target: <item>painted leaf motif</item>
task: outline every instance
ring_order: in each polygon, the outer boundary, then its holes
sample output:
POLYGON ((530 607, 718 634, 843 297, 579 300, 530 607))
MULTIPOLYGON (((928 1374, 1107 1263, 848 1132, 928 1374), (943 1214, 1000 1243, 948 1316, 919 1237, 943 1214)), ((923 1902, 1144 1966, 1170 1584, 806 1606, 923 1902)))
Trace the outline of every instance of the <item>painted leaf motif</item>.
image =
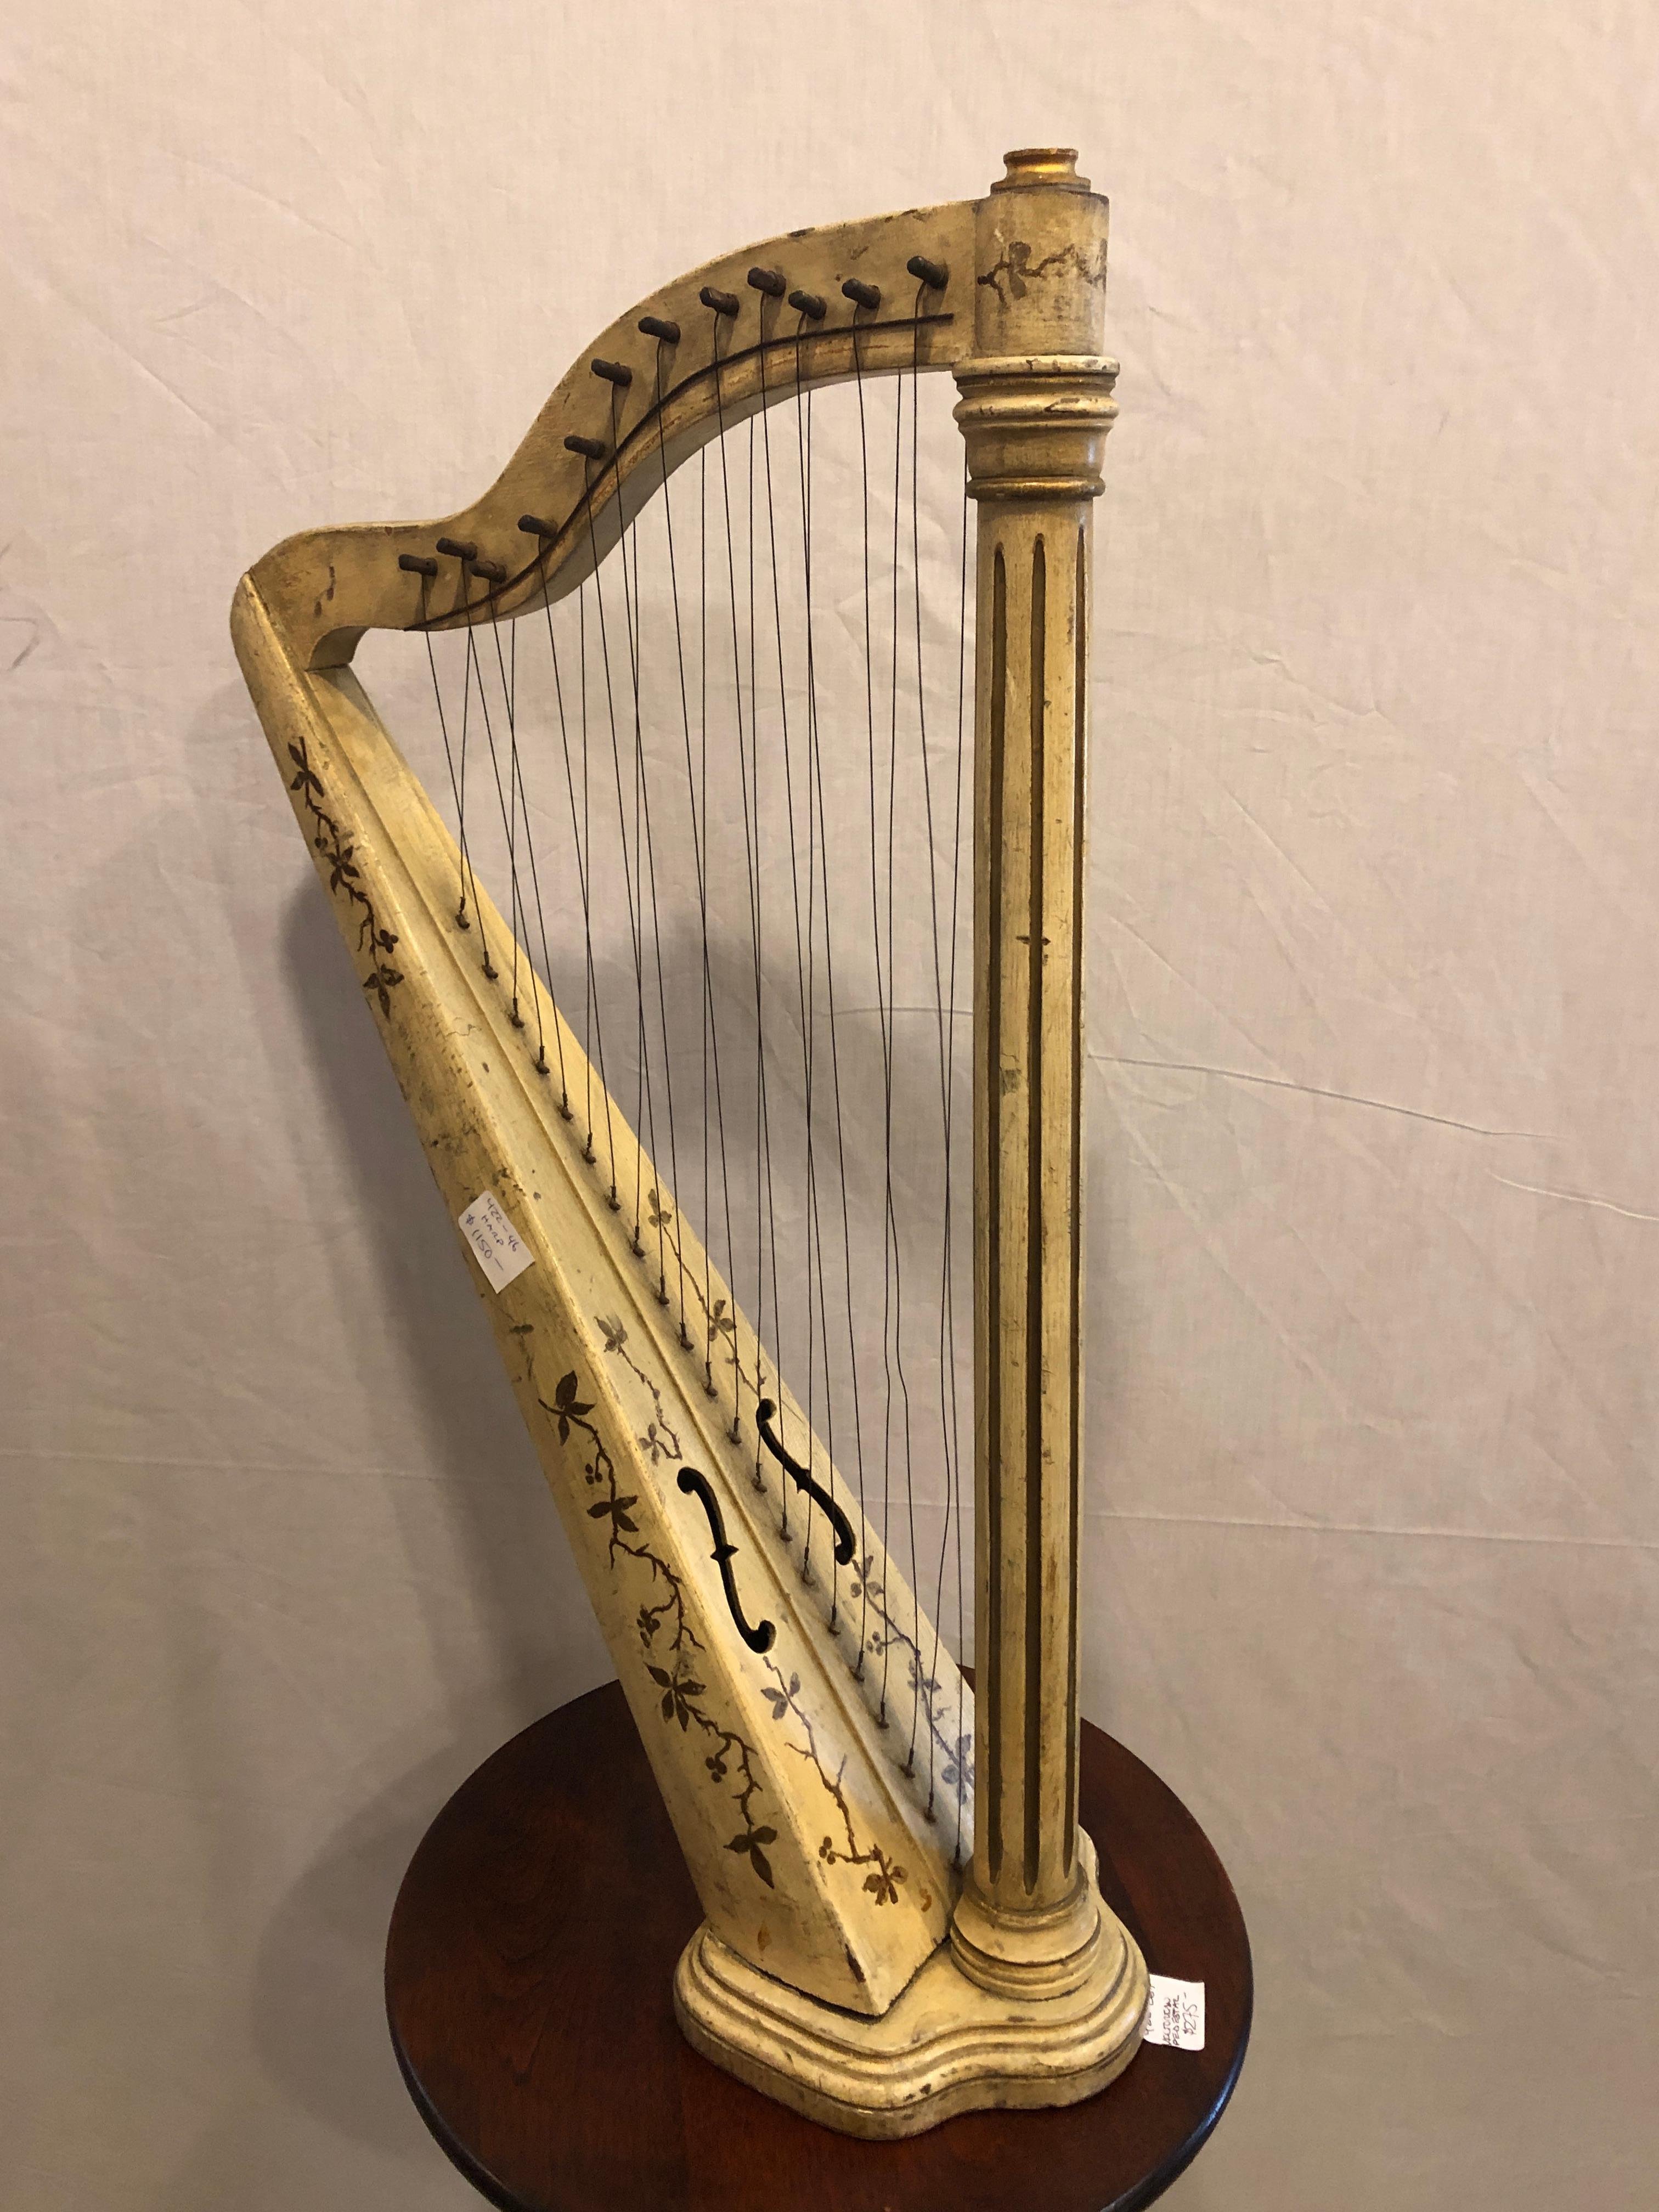
POLYGON ((572 1370, 565 1374, 556 1387, 554 1401, 550 1406, 541 1401, 546 1409, 557 1418, 559 1439, 562 1444, 568 1442, 571 1423, 581 1421, 592 1409, 591 1401, 580 1401, 576 1398, 577 1376, 572 1370))
POLYGON ((775 1887, 775 1884, 769 1862, 761 1846, 762 1843, 775 1840, 776 1832, 769 1827, 760 1827, 739 1834, 730 1840, 726 1847, 731 1852, 747 1855, 757 1873, 769 1887, 775 1887))

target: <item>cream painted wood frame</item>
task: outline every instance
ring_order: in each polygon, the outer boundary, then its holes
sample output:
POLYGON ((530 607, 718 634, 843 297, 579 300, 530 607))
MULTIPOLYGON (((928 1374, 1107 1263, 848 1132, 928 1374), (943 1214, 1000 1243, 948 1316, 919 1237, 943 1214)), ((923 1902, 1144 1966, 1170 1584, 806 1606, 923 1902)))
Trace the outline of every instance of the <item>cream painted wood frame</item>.
MULTIPOLYGON (((621 316, 564 376, 501 477, 474 505, 441 521, 318 530, 284 541, 241 579, 231 623, 243 672, 452 1218, 492 1193, 534 1262, 497 1293, 472 1260, 501 1352, 707 1916, 677 1970, 674 1999, 687 2038, 719 2064, 824 2124, 869 2138, 915 2133, 965 2107, 1068 2103, 1103 2087, 1138 2048, 1147 1985, 1139 1951, 1099 1898, 1092 1844, 1078 1829, 1083 868, 1092 517, 1116 365, 1102 356, 1108 211, 1062 149, 1017 152, 986 198, 797 233, 713 260, 621 316), (510 942, 504 921, 480 891, 471 929, 457 926, 457 849, 349 668, 362 634, 516 617, 576 588, 672 469, 731 424, 797 388, 913 368, 952 371, 978 514, 975 717, 974 1083, 977 1705, 816 1437, 809 1468, 849 1519, 884 1632, 920 1660, 881 1726, 856 1627, 802 1571, 800 1514, 786 1541, 777 1485, 758 1486, 738 1404, 759 1373, 757 1338, 712 1274, 698 1340, 683 1343, 586 1143, 483 946, 510 942), (735 1631, 703 1511, 675 1482, 685 1463, 705 1472, 737 1552, 746 1617, 776 1625, 771 1648, 755 1652, 735 1631), (902 1762, 915 1723, 957 1759, 958 1712, 972 1715, 974 1785, 933 1806, 902 1762), (634 368, 625 388, 594 376, 595 358, 634 368), (678 329, 677 343, 641 335, 642 316, 678 329), (783 294, 823 302, 811 322, 783 294)), ((520 977, 578 1096, 587 1063, 521 957, 520 977)), ((706 1256, 665 1200, 689 1283, 703 1283, 706 1256)), ((638 1148, 613 1104, 617 1162, 631 1172, 638 1148)))

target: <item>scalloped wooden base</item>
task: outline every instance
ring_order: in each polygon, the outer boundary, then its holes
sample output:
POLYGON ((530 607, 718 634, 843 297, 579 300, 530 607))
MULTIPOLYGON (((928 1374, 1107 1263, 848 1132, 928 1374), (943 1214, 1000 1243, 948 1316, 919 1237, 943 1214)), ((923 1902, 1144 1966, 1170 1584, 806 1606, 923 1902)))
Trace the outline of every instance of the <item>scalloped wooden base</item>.
POLYGON ((682 2030, 695 2050, 748 2085, 827 2128, 867 2140, 890 2140, 919 2134, 964 2111, 1063 2106, 1091 2097, 1122 2073, 1139 2046, 1147 1999, 1147 1972, 1139 1948, 1103 1904, 1097 1967, 1079 1986, 1064 1995, 1021 2002, 979 1988, 959 1970, 948 1943, 939 1948, 889 2011, 876 2019, 857 2017, 807 1998, 746 1963, 702 1924, 680 1956, 674 1983, 675 2008, 682 2030))

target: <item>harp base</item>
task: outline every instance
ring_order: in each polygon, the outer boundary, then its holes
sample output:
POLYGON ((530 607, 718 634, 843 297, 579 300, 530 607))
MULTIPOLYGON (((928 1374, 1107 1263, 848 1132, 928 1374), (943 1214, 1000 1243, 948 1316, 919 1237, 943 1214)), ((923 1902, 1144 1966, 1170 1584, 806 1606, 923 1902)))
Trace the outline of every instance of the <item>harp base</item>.
POLYGON ((1096 1968, 1084 1983, 1062 1995, 1020 2002, 980 1988, 962 1972, 947 1942, 933 1954, 891 2008, 875 2020, 854 2016, 804 1996, 747 1964, 703 1923, 681 1954, 674 1980, 675 2008, 682 2031, 694 2049, 738 2079, 817 2123, 865 2140, 890 2140, 919 2134, 967 2110, 1054 2107, 1080 2102, 1102 2090, 1125 2069, 1140 2045, 1148 1993, 1146 1968, 1138 1945, 1103 1904, 1096 1968))

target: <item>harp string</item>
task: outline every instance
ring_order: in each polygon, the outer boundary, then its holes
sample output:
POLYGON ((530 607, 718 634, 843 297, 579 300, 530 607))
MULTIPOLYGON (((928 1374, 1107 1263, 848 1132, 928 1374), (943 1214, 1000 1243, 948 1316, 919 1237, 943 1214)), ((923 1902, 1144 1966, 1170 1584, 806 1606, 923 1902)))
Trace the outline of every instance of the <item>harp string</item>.
MULTIPOLYGON (((956 996, 960 931, 963 860, 963 801, 966 741, 966 654, 969 557, 969 472, 965 447, 961 463, 960 544, 957 616, 957 714, 951 847, 951 899, 948 984, 944 1018, 944 1051, 946 1056, 945 1140, 945 1203, 941 1269, 942 1327, 944 1336, 942 1391, 951 1430, 956 1487, 956 1512, 946 1535, 954 1568, 956 1616, 959 1638, 965 1636, 961 1397, 957 1387, 952 1230, 957 1211, 955 1043, 956 996)), ((945 1770, 947 1783, 954 1780, 957 1820, 954 1863, 959 1863, 970 1736, 964 1728, 963 1684, 957 1674, 953 1758, 945 1770)), ((936 1595, 935 1620, 942 1609, 941 1598, 936 1595)), ((941 1541, 941 1574, 946 1542, 941 1541)), ((930 1809, 935 1785, 930 1778, 930 1809)))
MULTIPOLYGON (((540 886, 539 871, 532 830, 518 734, 517 696, 517 624, 509 625, 506 662, 501 656, 501 626, 491 606, 491 626, 509 733, 508 802, 510 812, 508 852, 513 879, 513 902, 520 919, 522 936, 528 937, 527 917, 517 869, 522 824, 522 847, 530 878, 542 956, 542 973, 554 1011, 556 1045, 559 1059, 562 1113, 568 1115, 563 1046, 540 886)), ((550 1073, 546 1051, 544 1019, 540 993, 532 993, 538 1039, 536 1065, 539 1073, 550 1073)), ((519 973, 520 945, 514 942, 512 1005, 515 1026, 525 1026, 520 1013, 519 973)))
MULTIPOLYGON (((457 774, 455 753, 452 744, 431 632, 425 629, 423 636, 435 710, 440 729, 452 796, 455 804, 459 833, 458 861, 457 923, 464 929, 471 927, 466 912, 470 866, 464 830, 464 811, 457 774)), ((429 579, 423 575, 421 583, 422 617, 423 623, 429 615, 429 579)))
MULTIPOLYGON (((864 1438, 857 1352, 847 1152, 835 987, 835 963, 830 870, 831 844, 824 799, 815 649, 811 620, 812 402, 801 374, 800 337, 807 315, 798 313, 794 356, 797 439, 800 465, 804 584, 807 612, 806 649, 809 761, 808 817, 816 808, 822 890, 825 1025, 829 1045, 836 1186, 839 1200, 846 1331, 848 1387, 850 1401, 855 1480, 861 1515, 865 1505, 864 1438)), ((822 1304, 826 1393, 833 1419, 834 1395, 830 1382, 827 1291, 822 1304)), ((839 1553, 831 1552, 836 1565, 830 1621, 833 1632, 839 1621, 839 1553)), ((836 1464, 832 1425, 826 1436, 831 1465, 836 1464)))
POLYGON ((662 1127, 673 1195, 651 1191, 655 1287, 710 1388, 730 1347, 714 1277, 723 1238, 726 1283, 756 1319, 753 1359, 733 1360, 733 1432, 769 1391, 780 1359, 798 1362, 803 1393, 778 1421, 798 1462, 840 1465, 889 1554, 902 1542, 914 1601, 886 1595, 862 1559, 823 1572, 824 1509, 781 1480, 756 1434, 754 1469, 805 1573, 822 1578, 844 1652, 888 1719, 895 1653, 915 1687, 903 1760, 912 1772, 925 1755, 929 1809, 942 1790, 965 1802, 964 1706, 938 1698, 939 1647, 964 1629, 966 1464, 956 1372, 959 1113, 953 1045, 963 919, 968 507, 960 494, 954 758, 942 664, 924 602, 920 349, 887 403, 854 354, 857 476, 843 468, 855 529, 819 559, 819 419, 796 340, 737 437, 715 322, 717 453, 699 453, 692 556, 686 560, 686 492, 659 459, 661 499, 622 526, 613 564, 587 512, 591 568, 562 615, 544 600, 550 714, 577 898, 580 945, 549 941, 526 691, 513 629, 485 648, 468 586, 459 727, 429 630, 423 641, 459 836, 459 919, 477 905, 473 718, 489 757, 510 881, 514 999, 521 1008, 520 960, 539 968, 556 1006, 554 969, 579 957, 586 1073, 584 1146, 647 1256, 646 1153, 626 1194, 611 1101, 627 1095, 652 1158, 662 1127), (848 779, 839 748, 834 836, 826 771, 825 617, 833 608, 844 684, 862 663, 865 775, 848 779), (850 1123, 844 1031, 850 1017, 874 1012, 880 1060, 850 1123), (602 950, 616 906, 624 907, 628 936, 614 938, 634 1003, 617 1009, 637 1064, 617 1067, 605 1009, 622 981, 602 950), (752 1048, 753 1165, 733 1173, 732 1112, 752 1048), (705 1264, 691 1275, 678 1228, 698 1165, 705 1264), (900 930, 899 875, 914 884, 919 835, 927 836, 927 912, 900 930), (873 1008, 848 1004, 842 937, 876 984, 873 1008), (664 709, 678 719, 673 768, 653 758, 646 734, 664 709), (900 1018, 915 1014, 933 1033, 924 1058, 900 1049, 900 1018), (923 1545, 917 1479, 925 1440, 936 1540, 923 1545), (742 1176, 752 1170, 752 1246, 738 1234, 742 1176), (692 991, 671 982, 671 944, 697 966, 692 991), (736 790, 717 798, 710 749, 736 790), (882 1375, 863 1372, 873 1358, 878 1303, 882 1375), (866 820, 848 842, 849 798, 866 820), (923 1378, 937 1360, 939 1402, 923 1378))
MULTIPOLYGON (((760 425, 777 692, 777 714, 783 776, 796 980, 795 995, 800 1036, 803 1108, 802 1127, 807 1209, 805 1260, 805 1380, 803 1410, 807 1438, 797 1455, 810 1462, 811 1441, 822 1410, 828 1448, 833 1462, 833 1412, 826 1389, 821 1407, 817 1389, 822 1322, 822 1225, 817 1182, 814 1089, 815 1065, 815 907, 817 870, 817 826, 808 781, 806 813, 807 874, 805 912, 803 919, 798 797, 800 773, 790 717, 772 445, 772 410, 767 404, 766 355, 762 352, 760 425)), ((805 621, 805 660, 811 680, 811 623, 808 529, 803 479, 802 564, 807 592, 805 621)), ((812 1545, 818 1513, 810 1490, 806 1500, 801 1574, 805 1582, 812 1578, 812 1545)), ((838 1603, 838 1568, 832 1551, 832 1610, 838 1603)), ((777 1422, 781 1443, 783 1413, 781 1407, 777 1422)))
MULTIPOLYGON (((673 1083, 674 1054, 669 1033, 648 756, 644 738, 641 702, 642 621, 636 520, 629 521, 620 546, 629 660, 635 773, 634 781, 635 875, 642 903, 648 893, 669 1153, 672 1202, 678 1206, 680 1181, 673 1083), (633 564, 630 592, 629 556, 633 564)), ((655 1188, 649 1194, 653 1226, 657 1229, 659 1303, 669 1304, 666 1255, 670 1200, 655 1188)), ((619 386, 611 386, 613 451, 619 436, 619 386)), ((680 1284, 682 1327, 684 1323, 684 1280, 680 1284)), ((638 1235, 636 1175, 636 1243, 638 1235)))
MULTIPOLYGON (((465 582, 467 631, 463 667, 463 693, 459 747, 458 801, 459 836, 465 851, 467 779, 471 708, 476 657, 471 646, 471 585, 465 582)), ((482 908, 477 902, 470 854, 465 866, 465 874, 472 882, 474 910, 477 914, 483 972, 492 980, 497 973, 491 960, 482 908)))
MULTIPOLYGON (((747 747, 743 703, 743 654, 739 632, 728 444, 726 430, 719 315, 714 314, 713 342, 727 587, 732 656, 733 707, 740 776, 753 1001, 756 1070, 757 1164, 756 1439, 752 1480, 757 1492, 765 1488, 757 1407, 766 1394, 767 1377, 762 1336, 769 1261, 775 1347, 781 1339, 781 1305, 764 1010, 758 744, 754 717, 757 685, 755 610, 754 428, 752 416, 748 424, 747 513, 747 626, 750 710, 747 719, 747 747)), ((789 1486, 781 1483, 781 1535, 789 1540, 789 1486)))
MULTIPOLYGON (((924 654, 920 507, 920 329, 912 341, 908 510, 915 685, 916 736, 927 845, 933 981, 939 1059, 942 1175, 940 1186, 941 1258, 939 1355, 941 1382, 939 1404, 941 1460, 944 1477, 944 1512, 933 1610, 933 1654, 923 1674, 921 1652, 916 1651, 919 1695, 912 1709, 909 1762, 913 1766, 923 1692, 931 1698, 936 1690, 945 1558, 957 1529, 958 1438, 955 1426, 953 1291, 951 1277, 951 1236, 953 1206, 951 1152, 951 1026, 946 1008, 953 1001, 955 937, 960 874, 961 712, 959 697, 951 920, 951 977, 948 997, 941 947, 938 845, 928 739, 924 654)), ((928 1811, 934 1809, 938 1778, 938 1731, 930 1728, 928 1741, 928 1811)), ((915 310, 920 314, 924 288, 919 283, 915 310)))
MULTIPOLYGON (((642 894, 639 880, 638 839, 630 852, 608 622, 605 609, 603 566, 599 555, 590 480, 586 498, 608 733, 635 983, 636 1068, 635 1130, 656 1158, 654 1089, 650 1080, 650 1049, 644 975, 642 894)), ((642 1157, 636 1145, 631 1248, 642 1257, 642 1157)), ((611 1155, 612 1198, 617 1197, 614 1137, 611 1155)), ((627 594, 624 538, 623 543, 624 599, 627 594)))
POLYGON ((603 1033, 597 1014, 592 941, 592 903, 586 848, 578 806, 562 679, 550 602, 544 604, 562 763, 572 827, 572 841, 581 911, 583 939, 585 1095, 584 1114, 586 1127, 584 1157, 591 1164, 596 1157, 593 1144, 592 1085, 596 1055, 599 1066, 601 1086, 605 1089, 603 1033))
MULTIPOLYGON (((735 1284, 735 1257, 717 1019, 715 1014, 708 923, 706 664, 702 671, 699 741, 700 775, 693 762, 684 640, 673 527, 672 493, 665 445, 659 445, 665 546, 675 637, 675 664, 699 920, 702 994, 702 1188, 705 1214, 712 1224, 714 1210, 710 1153, 712 1073, 713 1127, 718 1140, 721 1199, 730 1281, 735 1284)), ((685 1316, 685 1279, 683 1238, 676 1234, 676 1253, 679 1285, 679 1337, 682 1346, 691 1347, 685 1316)), ((713 1306, 711 1236, 704 1237, 704 1315, 713 1306)), ((655 402, 659 414, 664 398, 663 339, 657 338, 654 360, 655 402)), ((734 1378, 733 1441, 739 1435, 741 1373, 734 1378)), ((705 1347, 705 1385, 712 1385, 712 1344, 705 1347)), ((706 454, 700 453, 700 481, 706 499, 706 454)), ((675 1203, 680 1203, 679 1186, 676 1182, 675 1203)))
MULTIPOLYGON (((903 1358, 903 1278, 893 1172, 894 964, 894 845, 896 825, 901 477, 903 385, 895 382, 890 595, 890 659, 884 757, 878 752, 870 578, 871 499, 869 443, 861 349, 854 337, 854 357, 859 409, 865 588, 864 623, 872 919, 882 1067, 883 1280, 882 1308, 884 1383, 882 1444, 882 1538, 884 1550, 890 1558, 896 1393, 902 1458, 900 1477, 908 1525, 909 1585, 915 1601, 916 1553, 909 1394, 903 1358)), ((884 1613, 878 1636, 881 1664, 879 1717, 886 1723, 893 1647, 903 1633, 884 1613)))

